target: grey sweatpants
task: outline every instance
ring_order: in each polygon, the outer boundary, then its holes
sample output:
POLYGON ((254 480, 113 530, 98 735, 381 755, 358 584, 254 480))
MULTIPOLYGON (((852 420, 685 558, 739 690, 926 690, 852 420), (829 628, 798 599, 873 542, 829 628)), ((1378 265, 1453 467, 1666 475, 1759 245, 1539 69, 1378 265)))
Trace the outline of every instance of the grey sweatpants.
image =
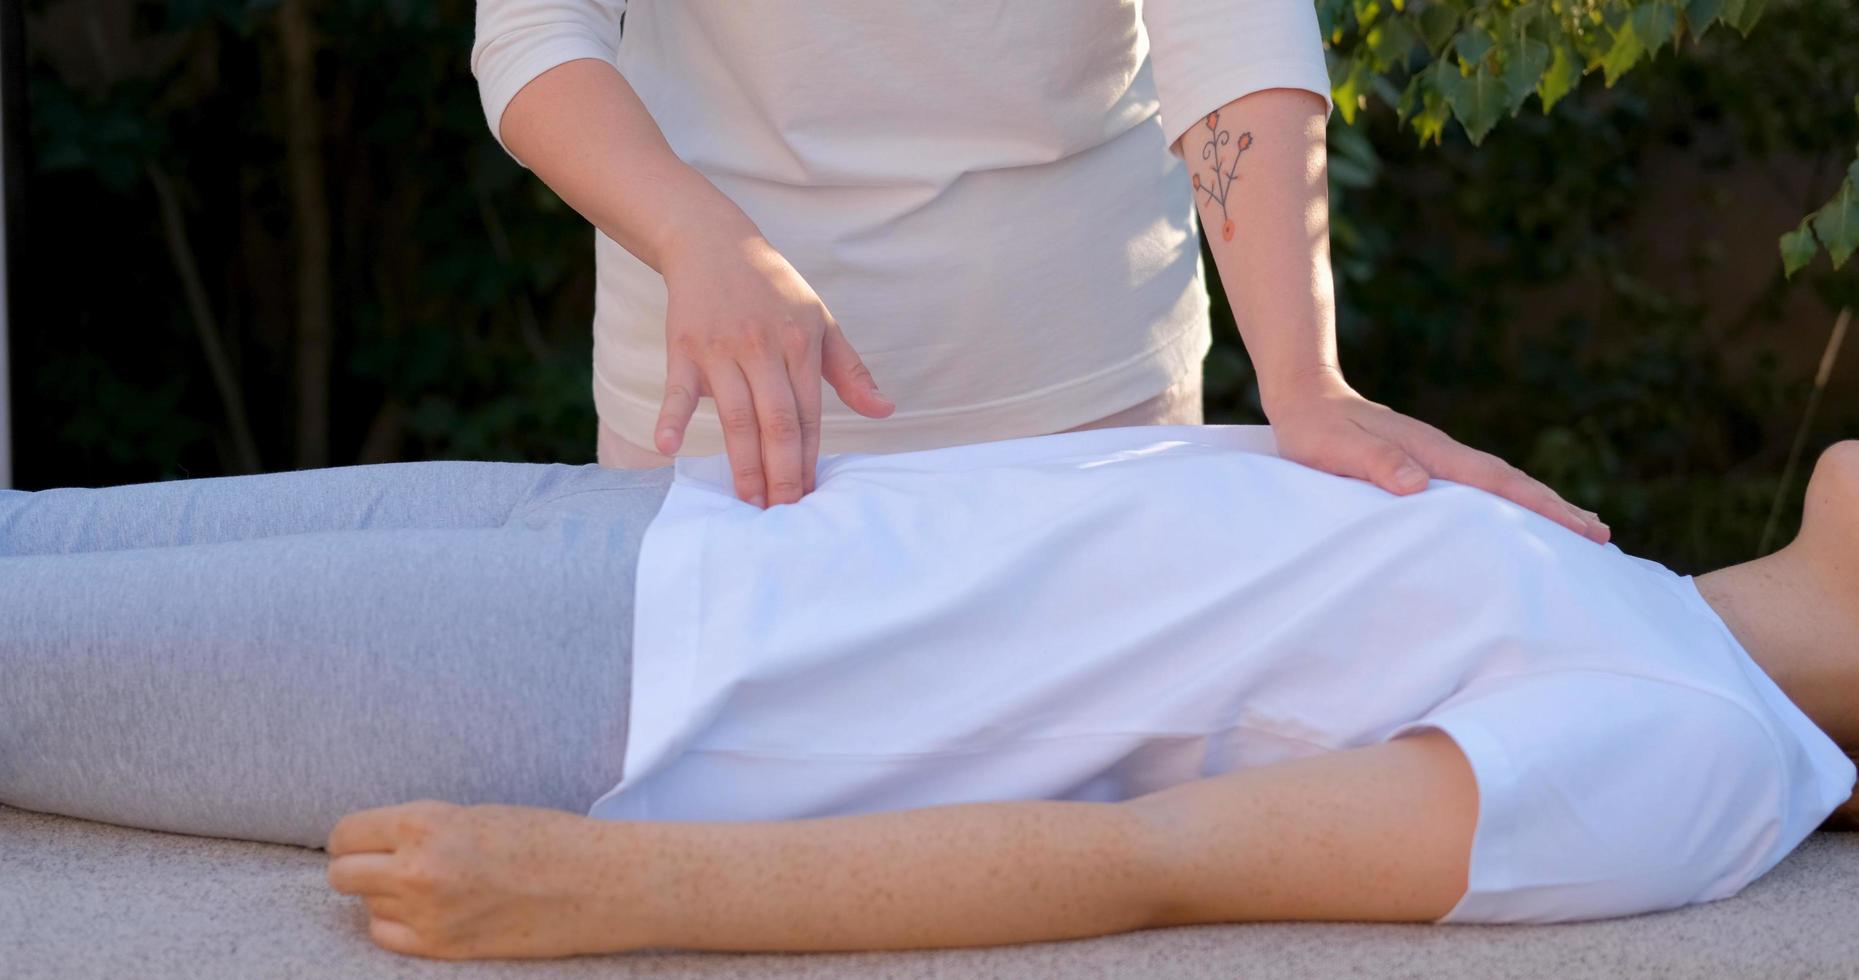
POLYGON ((634 576, 640 539, 670 486, 671 469, 629 471, 583 466, 449 462, 384 465, 86 490, 0 491, 0 804, 147 828, 321 847, 337 818, 356 810, 419 798, 520 804, 583 811, 620 779, 627 727, 634 576))

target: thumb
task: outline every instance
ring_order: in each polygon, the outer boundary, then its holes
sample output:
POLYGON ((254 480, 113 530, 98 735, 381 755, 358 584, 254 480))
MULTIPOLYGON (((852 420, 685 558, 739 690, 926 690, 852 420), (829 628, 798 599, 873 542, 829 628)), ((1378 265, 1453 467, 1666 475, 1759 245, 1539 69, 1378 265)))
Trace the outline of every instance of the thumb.
POLYGON ((1365 479, 1392 494, 1405 495, 1424 490, 1430 481, 1427 469, 1397 444, 1355 427, 1355 433, 1337 456, 1345 461, 1337 473, 1365 479))
POLYGON ((821 374, 824 380, 833 387, 843 402, 859 414, 874 418, 882 418, 894 411, 896 405, 880 392, 870 372, 836 323, 829 319, 822 346, 821 374))

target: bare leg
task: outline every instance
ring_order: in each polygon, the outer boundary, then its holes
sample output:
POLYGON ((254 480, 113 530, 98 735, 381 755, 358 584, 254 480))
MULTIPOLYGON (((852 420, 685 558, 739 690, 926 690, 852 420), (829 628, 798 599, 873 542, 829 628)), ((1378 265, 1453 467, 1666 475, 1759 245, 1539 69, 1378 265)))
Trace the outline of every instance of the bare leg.
MULTIPOLYGON (((1757 662, 1811 719, 1850 754, 1859 748, 1859 441, 1845 441, 1828 448, 1816 466, 1808 486, 1803 526, 1795 541, 1772 555, 1698 577, 1697 587, 1757 662)), ((1843 820, 1859 819, 1858 798, 1841 809, 1843 820)))

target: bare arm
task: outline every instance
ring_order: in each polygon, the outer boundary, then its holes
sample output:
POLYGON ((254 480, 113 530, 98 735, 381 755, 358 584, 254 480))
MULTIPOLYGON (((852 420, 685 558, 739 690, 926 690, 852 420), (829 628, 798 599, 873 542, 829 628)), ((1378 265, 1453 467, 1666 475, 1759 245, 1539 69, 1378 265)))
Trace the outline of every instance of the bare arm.
POLYGON ((1554 491, 1494 456, 1463 446, 1437 429, 1362 398, 1344 381, 1335 342, 1335 293, 1330 264, 1325 101, 1302 89, 1277 88, 1258 91, 1228 103, 1186 131, 1176 144, 1188 166, 1201 221, 1244 342, 1257 370, 1263 407, 1274 426, 1281 455, 1327 471, 1368 480, 1395 494, 1422 490, 1431 476, 1476 486, 1512 500, 1596 541, 1606 541, 1610 532, 1597 516, 1564 502, 1554 491))
POLYGON ((666 389, 651 443, 663 454, 676 453, 701 396, 714 398, 739 498, 759 504, 792 503, 811 490, 819 447, 822 377, 849 407, 871 417, 884 417, 893 409, 817 294, 740 209, 704 176, 678 158, 634 90, 610 63, 586 58, 563 63, 539 75, 518 92, 501 115, 500 136, 510 151, 592 224, 663 276, 668 290, 666 389))
POLYGON ((695 240, 760 237, 751 220, 702 175, 679 159, 630 85, 609 63, 583 58, 557 66, 534 79, 513 98, 502 116, 500 136, 507 148, 588 221, 662 275, 673 253, 695 240))
POLYGON ((363 811, 343 819, 330 838, 330 883, 369 902, 375 941, 394 951, 446 958, 553 956, 652 947, 730 950, 848 950, 990 945, 1091 936, 1169 924, 1296 918, 1430 920, 1446 913, 1464 891, 1477 799, 1470 768, 1445 736, 1431 734, 1180 785, 1127 803, 1019 802, 956 805, 858 816, 766 823, 603 823, 568 814, 517 807, 463 807, 427 802, 363 811))

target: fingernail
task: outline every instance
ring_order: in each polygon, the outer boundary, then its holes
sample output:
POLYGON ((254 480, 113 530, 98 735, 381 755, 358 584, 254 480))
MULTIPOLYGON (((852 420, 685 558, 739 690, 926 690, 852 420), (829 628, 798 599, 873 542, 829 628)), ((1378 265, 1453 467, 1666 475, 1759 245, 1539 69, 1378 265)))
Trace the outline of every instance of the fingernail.
POLYGON ((1395 479, 1397 486, 1403 489, 1416 489, 1425 485, 1428 479, 1424 471, 1412 465, 1404 465, 1395 472, 1395 479))
POLYGON ((765 508, 765 496, 758 494, 751 498, 752 505, 758 508, 765 508))

